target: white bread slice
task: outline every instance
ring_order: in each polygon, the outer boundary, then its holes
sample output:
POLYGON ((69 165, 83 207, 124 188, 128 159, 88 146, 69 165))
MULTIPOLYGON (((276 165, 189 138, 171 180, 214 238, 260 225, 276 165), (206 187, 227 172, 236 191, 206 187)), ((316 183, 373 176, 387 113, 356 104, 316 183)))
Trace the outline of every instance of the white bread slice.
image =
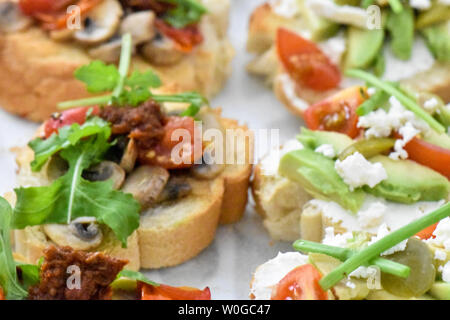
MULTIPOLYGON (((270 5, 266 3, 255 9, 250 19, 249 29, 247 43, 247 50, 256 55, 246 68, 249 72, 263 77, 266 81, 273 89, 278 99, 295 115, 301 117, 304 110, 296 106, 283 88, 282 83, 278 80, 278 76, 285 73, 277 57, 275 46, 276 35, 276 31, 280 26, 301 33, 303 27, 303 23, 300 18, 290 18, 282 17, 274 13, 270 5)), ((430 69, 414 76, 400 81, 404 86, 413 91, 425 91, 437 94, 447 103, 450 102, 450 63, 442 63, 436 62, 434 66, 430 69)), ((307 105, 313 104, 322 100, 334 94, 338 90, 331 90, 324 92, 319 92, 298 86, 294 89, 298 97, 306 102, 307 105)))
MULTIPOLYGON (((128 269, 137 270, 141 268, 159 268, 177 265, 194 257, 212 242, 219 222, 230 223, 238 221, 243 215, 247 201, 249 180, 252 170, 252 162, 253 146, 252 133, 244 126, 238 126, 237 121, 223 118, 221 120, 225 128, 236 131, 238 136, 245 138, 246 143, 241 145, 244 149, 237 149, 233 152, 246 154, 244 164, 227 164, 223 172, 213 180, 199 180, 189 176, 188 180, 192 188, 191 194, 187 197, 152 208, 141 215, 141 227, 128 238, 128 247, 124 250, 119 242, 109 232, 103 242, 95 251, 102 251, 112 256, 129 260, 128 269)), ((15 231, 15 241, 16 251, 24 256, 32 264, 42 256, 44 248, 51 243, 39 226, 15 231)), ((30 164, 34 156, 33 151, 28 147, 16 148, 18 169, 18 181, 20 185, 29 186, 47 185, 49 181, 44 167, 39 173, 31 172, 30 164)), ((9 195, 9 200, 14 204, 14 196, 9 195)))
MULTIPOLYGON (((33 121, 45 121, 55 110, 58 102, 82 98, 89 96, 83 84, 73 77, 73 72, 79 67, 92 61, 85 48, 74 42, 60 42, 54 41, 40 28, 34 26, 22 32, 0 34, 0 69, 2 73, 0 80, 0 106, 10 112, 33 121)), ((151 69, 158 73, 164 84, 177 83, 183 91, 197 91, 210 98, 219 92, 231 72, 231 61, 234 55, 234 50, 227 36, 229 8, 229 0, 203 0, 208 10, 208 14, 203 17, 200 26, 205 41, 191 53, 182 58, 178 63, 170 66, 159 66, 151 64, 138 55, 132 56, 132 69, 145 70, 151 69)))

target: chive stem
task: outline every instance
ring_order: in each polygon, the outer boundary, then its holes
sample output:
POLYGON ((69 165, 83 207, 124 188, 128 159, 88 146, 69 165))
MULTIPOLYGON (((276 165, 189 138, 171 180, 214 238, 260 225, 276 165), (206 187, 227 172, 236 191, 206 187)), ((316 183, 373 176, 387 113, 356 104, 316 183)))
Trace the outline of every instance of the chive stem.
POLYGON ((319 283, 324 290, 328 290, 360 266, 365 264, 377 257, 383 252, 391 248, 401 242, 413 236, 422 230, 432 225, 449 216, 450 216, 450 203, 448 203, 438 209, 389 234, 366 248, 353 255, 330 273, 321 279, 319 283))
POLYGON ((58 109, 63 110, 70 109, 70 108, 86 106, 103 105, 107 104, 111 101, 112 97, 111 93, 108 95, 101 96, 69 101, 63 102, 58 104, 58 109))
POLYGON ((348 76, 352 77, 359 78, 395 97, 408 109, 414 113, 429 124, 431 128, 432 128, 439 133, 444 133, 445 129, 442 125, 423 109, 412 99, 393 86, 377 78, 371 74, 361 70, 353 69, 349 69, 344 73, 348 76))
POLYGON ((131 36, 128 32, 127 34, 123 35, 122 40, 121 52, 119 66, 119 73, 120 77, 117 85, 113 92, 112 97, 118 98, 121 94, 123 90, 126 78, 128 74, 131 58, 132 44, 132 40, 131 36))
MULTIPOLYGON (((306 252, 311 252, 324 254, 335 258, 341 261, 345 261, 357 253, 355 251, 347 248, 343 248, 321 244, 322 243, 313 242, 300 239, 294 242, 293 246, 295 250, 306 252)), ((399 263, 378 257, 376 257, 367 264, 370 265, 374 265, 380 268, 382 272, 394 275, 403 278, 407 278, 410 273, 410 268, 406 266, 399 263)))

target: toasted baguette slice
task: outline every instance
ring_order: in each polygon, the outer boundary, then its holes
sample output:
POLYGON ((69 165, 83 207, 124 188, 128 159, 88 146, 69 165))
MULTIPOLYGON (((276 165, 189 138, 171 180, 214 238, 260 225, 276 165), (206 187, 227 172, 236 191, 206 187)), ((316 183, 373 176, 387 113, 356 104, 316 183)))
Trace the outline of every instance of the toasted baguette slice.
MULTIPOLYGON (((58 42, 51 39, 46 33, 37 27, 31 27, 22 32, 0 34, 0 69, 2 73, 0 80, 0 106, 10 112, 34 121, 43 121, 56 111, 57 102, 82 98, 88 96, 83 84, 72 77, 74 72, 79 67, 92 61, 85 48, 73 42, 58 42)), ((169 66, 160 66, 152 65, 136 54, 132 60, 132 70, 145 70, 152 69, 158 73, 165 84, 176 83, 185 91, 198 91, 210 99, 220 90, 231 71, 230 61, 234 55, 234 51, 226 35, 228 24, 229 0, 209 0, 203 2, 210 12, 201 19, 200 27, 204 40, 192 53, 188 54, 177 63, 169 66)))
POLYGON ((222 123, 226 129, 233 130, 238 137, 243 137, 247 143, 240 145, 241 149, 237 147, 232 152, 234 157, 244 153, 245 162, 241 164, 227 164, 220 176, 210 181, 204 181, 193 179, 188 180, 193 190, 188 197, 169 204, 150 209, 141 216, 141 225, 138 230, 141 261, 142 268, 158 268, 176 265, 188 260, 197 255, 213 241, 218 223, 232 223, 238 221, 244 213, 247 201, 249 181, 252 170, 251 164, 253 149, 251 132, 245 127, 239 127, 236 121, 228 119, 222 119, 222 123))
MULTIPOLYGON (((247 201, 249 181, 252 170, 252 162, 253 144, 252 134, 245 126, 238 126, 236 121, 228 119, 221 119, 225 128, 234 131, 235 135, 244 139, 245 144, 238 144, 236 148, 226 152, 232 152, 233 157, 238 157, 238 153, 244 155, 242 164, 227 164, 223 172, 213 180, 202 180, 188 176, 187 180, 192 188, 191 194, 184 198, 163 204, 145 211, 141 216, 141 227, 128 238, 128 248, 123 248, 111 232, 106 234, 102 244, 94 251, 102 251, 112 256, 129 260, 128 269, 137 270, 141 268, 159 268, 177 265, 190 259, 197 255, 213 241, 219 221, 223 223, 230 223, 238 221, 244 213, 247 201)), ((45 234, 40 226, 15 231, 14 242, 18 253, 23 255, 30 263, 36 262, 42 255, 44 248, 52 243, 45 234)), ((34 156, 33 151, 28 147, 16 148, 18 169, 18 184, 24 186, 38 186, 47 185, 50 181, 44 168, 37 173, 31 171, 30 164, 34 156)), ((9 194, 9 200, 14 204, 14 195, 9 194)))
MULTIPOLYGON (((304 111, 308 105, 318 102, 332 95, 347 86, 347 81, 343 81, 340 88, 323 92, 314 91, 294 84, 289 85, 283 84, 281 76, 287 75, 278 59, 275 46, 276 34, 278 28, 283 27, 298 32, 300 35, 304 29, 304 23, 301 18, 288 18, 277 15, 269 4, 265 3, 255 9, 251 17, 250 21, 247 45, 247 50, 257 56, 247 65, 247 70, 251 73, 264 77, 266 81, 273 89, 279 100, 294 114, 301 117, 304 111)), ((400 81, 405 87, 412 91, 425 91, 437 94, 447 103, 450 102, 450 63, 442 63, 436 62, 432 68, 406 79, 400 81)), ((350 80, 348 85, 353 84, 350 80)))

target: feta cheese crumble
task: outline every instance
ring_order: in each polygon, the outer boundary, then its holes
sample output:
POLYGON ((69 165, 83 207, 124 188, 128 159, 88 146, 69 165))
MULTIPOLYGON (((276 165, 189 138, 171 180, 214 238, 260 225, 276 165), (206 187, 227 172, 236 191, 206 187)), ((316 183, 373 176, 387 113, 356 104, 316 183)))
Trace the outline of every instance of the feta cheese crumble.
POLYGON ((450 251, 450 217, 448 217, 441 220, 436 227, 436 228, 433 233, 434 237, 436 238, 431 238, 426 241, 429 242, 429 243, 438 247, 444 248, 445 250, 450 251))
MULTIPOLYGON (((374 243, 388 235, 390 232, 387 226, 387 224, 383 223, 379 228, 376 236, 372 237, 371 242, 370 240, 369 245, 373 244, 374 243)), ((390 255, 396 252, 404 251, 405 250, 407 245, 408 239, 407 239, 380 254, 383 256, 384 255, 390 255)))
POLYGON ((369 208, 362 210, 358 212, 358 222, 360 226, 364 229, 368 229, 373 228, 378 226, 382 223, 387 207, 384 203, 380 202, 374 202, 370 204, 369 208))
POLYGON ((357 278, 362 278, 366 279, 368 278, 372 278, 376 276, 378 272, 378 270, 376 267, 368 266, 370 267, 361 266, 359 267, 349 274, 350 277, 357 278))
POLYGON ((439 101, 434 97, 431 98, 424 102, 424 108, 429 112, 433 114, 434 113, 437 111, 437 107, 439 106, 439 101))
POLYGON ((450 261, 446 263, 442 269, 442 280, 445 282, 450 282, 450 261))
POLYGON ((431 6, 431 1, 429 0, 410 0, 410 3, 411 7, 421 10, 425 10, 430 8, 431 6))
POLYGON ((447 255, 446 251, 445 251, 441 249, 437 249, 435 252, 434 260, 435 258, 435 260, 446 261, 447 257, 447 255))
POLYGON ((288 18, 292 18, 299 14, 300 13, 300 9, 297 0, 270 0, 269 3, 272 9, 277 15, 282 16, 288 18))
POLYGON ((342 234, 335 234, 335 232, 334 227, 328 227, 326 228, 325 229, 325 235, 322 241, 322 243, 328 245, 338 247, 346 247, 349 241, 353 238, 353 234, 351 232, 347 232, 342 234))
POLYGON ((339 158, 335 163, 335 169, 339 175, 350 188, 350 190, 366 185, 372 188, 387 178, 387 174, 381 163, 370 163, 361 153, 357 152, 340 161, 339 158))
POLYGON ((321 145, 315 149, 315 152, 320 153, 329 158, 334 158, 336 155, 336 153, 333 146, 329 144, 324 144, 322 145, 321 145))

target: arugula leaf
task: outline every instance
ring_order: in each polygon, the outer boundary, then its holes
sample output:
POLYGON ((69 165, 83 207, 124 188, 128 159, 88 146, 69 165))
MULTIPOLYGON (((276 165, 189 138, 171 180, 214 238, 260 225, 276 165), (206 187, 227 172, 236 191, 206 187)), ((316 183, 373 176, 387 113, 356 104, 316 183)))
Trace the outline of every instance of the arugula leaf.
POLYGON ((75 78, 83 82, 87 85, 87 90, 91 93, 98 93, 107 91, 111 91, 115 88, 118 81, 120 77, 119 73, 117 69, 114 65, 105 65, 102 61, 96 60, 89 64, 81 67, 74 72, 75 78))
POLYGON ((12 216, 12 209, 8 202, 4 198, 0 197, 0 286, 4 292, 7 300, 20 300, 26 298, 28 295, 27 291, 20 285, 17 275, 16 265, 13 258, 10 240, 10 228, 12 216))
POLYGON ((164 17, 165 21, 174 27, 179 29, 187 26, 194 23, 198 22, 205 13, 207 13, 207 9, 201 4, 197 1, 193 0, 164 0, 163 1, 176 5, 176 7, 168 11, 164 17))
POLYGON ((31 164, 31 167, 34 172, 38 172, 51 156, 64 149, 74 145, 83 138, 97 134, 102 134, 107 140, 111 134, 110 124, 98 117, 89 118, 81 127, 78 123, 60 128, 58 134, 53 134, 50 138, 46 139, 36 138, 29 143, 29 147, 34 151, 35 157, 31 164))
POLYGON ((16 267, 20 269, 21 272, 22 286, 28 290, 28 288, 37 284, 40 282, 40 266, 38 265, 27 264, 16 262, 16 267))
POLYGON ((138 281, 143 282, 147 284, 155 286, 159 286, 159 284, 150 280, 145 276, 142 273, 134 271, 128 270, 122 270, 117 276, 116 280, 122 277, 124 277, 129 278, 129 279, 138 281))
POLYGON ((107 135, 104 131, 100 132, 90 137, 80 140, 74 145, 67 146, 60 151, 60 156, 68 162, 69 166, 67 173, 56 180, 49 186, 22 188, 15 189, 17 197, 17 204, 14 210, 13 227, 21 230, 27 226, 55 223, 67 224, 78 217, 89 216, 95 217, 97 221, 110 227, 125 248, 127 239, 139 225, 140 204, 129 194, 114 190, 112 186, 112 181, 92 182, 85 180, 82 176, 83 170, 100 162, 104 154, 110 146, 108 142, 110 130, 107 135))

